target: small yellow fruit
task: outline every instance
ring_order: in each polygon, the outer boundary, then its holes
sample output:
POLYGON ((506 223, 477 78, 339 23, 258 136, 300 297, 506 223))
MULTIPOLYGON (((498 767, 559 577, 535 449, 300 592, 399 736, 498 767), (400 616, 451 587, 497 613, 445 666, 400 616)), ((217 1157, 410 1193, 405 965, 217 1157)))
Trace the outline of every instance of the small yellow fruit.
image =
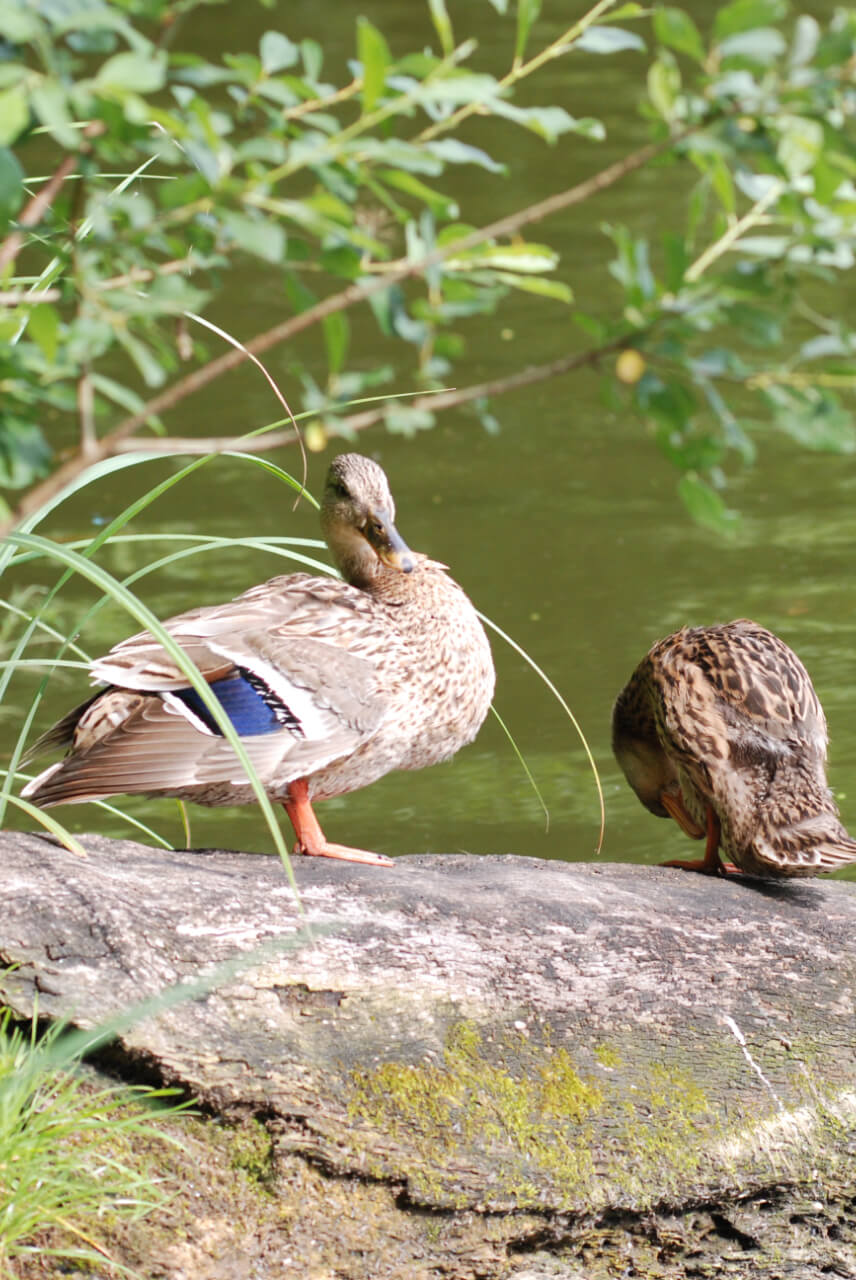
POLYGON ((326 446, 328 437, 326 432, 321 422, 317 420, 313 420, 304 427, 304 442, 307 449, 311 452, 322 452, 326 446))
POLYGON ((616 361, 616 372, 618 379, 627 384, 634 384, 640 380, 646 369, 646 361, 639 351, 630 348, 621 352, 616 361))

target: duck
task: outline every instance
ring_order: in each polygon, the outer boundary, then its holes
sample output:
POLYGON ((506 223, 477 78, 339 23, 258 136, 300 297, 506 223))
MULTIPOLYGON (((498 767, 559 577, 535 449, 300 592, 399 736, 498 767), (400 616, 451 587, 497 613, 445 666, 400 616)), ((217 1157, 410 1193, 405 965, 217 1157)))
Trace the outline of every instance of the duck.
MULTIPOLYGON (((298 853, 377 865, 391 865, 388 856, 327 841, 313 809, 315 803, 368 786, 393 770, 417 770, 448 759, 474 739, 492 703, 495 675, 490 646, 476 609, 442 564, 409 548, 395 526, 395 506, 385 472, 374 460, 355 452, 335 456, 328 470, 320 513, 322 532, 340 577, 313 576, 302 572, 274 577, 225 603, 192 608, 165 621, 165 629, 198 668, 240 738, 269 798, 284 806, 293 827, 298 853)), ((90 675, 99 690, 40 736, 29 756, 64 748, 67 754, 28 782, 20 793, 41 807, 101 799, 124 793, 175 797, 207 806, 250 804, 257 798, 230 744, 188 678, 151 633, 142 632, 122 641, 91 664, 90 675)))
POLYGON ((615 756, 631 788, 651 814, 674 819, 688 836, 706 841, 702 859, 668 861, 661 864, 714 875, 742 873, 760 877, 807 877, 856 861, 856 843, 842 824, 826 778, 827 730, 825 715, 802 660, 777 636, 752 620, 740 619, 724 624, 683 628, 654 644, 617 697, 612 714, 612 743, 615 756))

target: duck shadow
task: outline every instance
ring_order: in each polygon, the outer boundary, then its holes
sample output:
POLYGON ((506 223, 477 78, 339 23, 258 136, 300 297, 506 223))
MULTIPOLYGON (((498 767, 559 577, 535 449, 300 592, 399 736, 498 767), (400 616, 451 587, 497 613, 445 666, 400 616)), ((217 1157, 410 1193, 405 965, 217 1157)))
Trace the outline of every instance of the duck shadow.
POLYGON ((732 873, 728 877, 728 881, 769 900, 808 911, 816 912, 824 909, 824 886, 816 884, 808 884, 801 880, 771 880, 749 875, 732 873))

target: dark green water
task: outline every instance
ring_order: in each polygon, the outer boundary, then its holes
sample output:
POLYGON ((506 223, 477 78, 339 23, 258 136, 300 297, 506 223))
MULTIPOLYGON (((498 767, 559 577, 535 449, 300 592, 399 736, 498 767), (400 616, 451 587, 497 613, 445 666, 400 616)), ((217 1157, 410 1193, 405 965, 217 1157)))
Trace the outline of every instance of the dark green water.
MULTIPOLYGON (((676 827, 648 816, 620 778, 609 749, 609 714, 615 694, 652 641, 680 625, 751 616, 781 634, 806 662, 828 713, 832 746, 830 777, 847 823, 856 831, 856 732, 852 640, 856 624, 851 572, 856 476, 852 459, 798 453, 772 440, 761 440, 758 465, 735 480, 730 495, 745 517, 739 540, 728 545, 691 525, 675 497, 676 477, 635 420, 604 408, 597 376, 586 371, 495 402, 503 432, 489 437, 465 412, 446 412, 438 429, 409 441, 374 428, 356 446, 378 458, 391 477, 402 532, 411 544, 448 564, 481 610, 523 645, 562 690, 587 736, 601 773, 608 810, 603 859, 646 862, 680 855, 689 845, 676 827)), ((585 860, 594 854, 599 818, 595 787, 578 740, 560 707, 518 656, 496 639, 497 705, 534 773, 550 811, 550 826, 499 727, 489 720, 476 743, 447 765, 417 774, 399 774, 319 809, 330 838, 387 852, 443 851, 506 852, 585 860)), ((579 180, 644 140, 636 112, 639 58, 617 61, 581 57, 555 65, 533 98, 604 118, 610 136, 603 146, 570 137, 551 149, 530 134, 503 135, 510 180, 490 187, 480 173, 457 172, 457 191, 467 220, 481 223, 579 180)), ((317 537, 316 516, 306 503, 294 511, 283 486, 222 458, 160 501, 134 528, 138 530, 317 537)), ((593 202, 530 233, 562 251, 562 273, 584 308, 606 308, 608 242, 597 229, 602 221, 627 221, 640 234, 658 234, 689 177, 678 168, 637 175, 593 202)), ((331 1, 259 11, 235 3, 213 11, 193 38, 201 52, 251 45, 257 31, 279 24, 293 37, 320 34, 334 64, 352 54, 354 16, 363 11, 378 22, 398 52, 428 38, 421 7, 392 0, 359 6, 331 1)), ((583 343, 566 308, 520 296, 469 334, 469 352, 455 379, 460 386, 561 355, 583 343)), ((161 616, 229 597, 284 567, 262 554, 230 552, 224 559, 190 559, 146 581, 142 597, 161 616)), ((178 434, 238 433, 280 415, 261 375, 245 368, 183 406, 167 423, 178 434)), ((155 463, 63 508, 42 531, 63 538, 84 536, 168 469, 155 463)), ((262 269, 211 315, 247 339, 285 315, 279 284, 262 269)), ((267 850, 271 842, 255 810, 193 810, 193 843, 267 850)), ((137 627, 113 611, 102 613, 82 641, 98 653, 137 627)), ((84 694, 84 680, 57 677, 40 714, 40 727, 84 694)), ((135 801, 127 807, 179 840, 175 803, 135 801)), ((390 359, 390 345, 354 316, 360 358, 369 364, 390 359)), ((57 811, 73 830, 120 830, 88 805, 57 811)), ((533 47, 567 26, 569 5, 547 4, 533 47)), ((481 56, 498 69, 499 24, 485 2, 481 56)), ((102 556, 108 569, 126 573, 149 558, 150 549, 122 549, 102 556)), ((289 352, 276 350, 267 360, 289 396, 289 352)), ((4 709, 11 734, 30 685, 22 681, 4 709)), ((466 137, 491 149, 497 136, 489 124, 475 122, 466 137)), ((319 493, 328 458, 311 456, 309 486, 319 493)), ((276 460, 298 470, 297 453, 286 450, 276 460)), ((93 597, 82 587, 70 610, 93 597)))

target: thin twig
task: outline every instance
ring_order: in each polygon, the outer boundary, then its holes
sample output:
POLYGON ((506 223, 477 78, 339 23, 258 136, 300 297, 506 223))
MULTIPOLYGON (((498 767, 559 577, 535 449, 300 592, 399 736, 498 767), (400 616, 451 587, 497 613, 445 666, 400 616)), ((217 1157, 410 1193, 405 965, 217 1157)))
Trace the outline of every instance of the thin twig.
POLYGON ((364 80, 360 77, 354 79, 350 84, 332 94, 322 98, 310 99, 284 111, 281 116, 285 121, 300 118, 312 112, 325 109, 349 99, 362 90, 364 80))
POLYGON ((849 390, 856 388, 856 375, 844 374, 836 374, 828 372, 807 372, 775 370, 756 373, 746 379, 745 384, 748 388, 755 390, 764 390, 770 387, 779 386, 793 387, 799 390, 809 390, 816 387, 849 390))
POLYGON ((95 427, 95 406, 94 391, 90 371, 86 369, 79 380, 77 390, 77 401, 80 431, 80 453, 83 459, 88 463, 92 460, 94 452, 97 446, 97 439, 95 427))
MULTIPOLYGON (((586 366, 595 366, 606 357, 640 339, 640 332, 634 329, 633 333, 616 338, 599 347, 573 353, 543 364, 525 368, 507 376, 462 388, 456 388, 435 394, 416 397, 409 406, 416 410, 424 409, 430 411, 449 408, 508 393, 573 371, 586 366)), ((336 432, 346 435, 374 425, 384 419, 386 408, 376 408, 334 420, 336 432)))
MULTIPOLYGON (((599 0, 592 9, 555 40, 526 62, 514 65, 508 73, 498 81, 498 91, 509 88, 539 68, 545 63, 558 57, 574 44, 596 20, 616 4, 618 0, 599 0)), ((449 116, 430 125, 417 136, 417 142, 425 142, 458 126, 463 120, 482 111, 484 107, 477 99, 462 106, 449 116)))
POLYGON ((24 290, 0 291, 0 306, 6 306, 15 307, 24 304, 28 306, 57 301, 61 298, 61 292, 57 287, 30 293, 24 290))
POLYGON ((236 450, 246 453, 262 453, 294 443, 297 435, 292 427, 257 436, 180 437, 176 436, 164 437, 157 436, 128 439, 117 442, 114 452, 118 454, 144 452, 171 453, 190 456, 224 453, 236 450))
POLYGON ((96 291, 101 292, 125 287, 130 284, 145 283, 164 276, 192 270, 200 264, 199 258, 193 255, 187 257, 166 262, 155 268, 147 268, 137 267, 124 274, 97 282, 95 286, 96 291))
POLYGON ((685 282, 692 283, 697 281, 708 267, 719 257, 733 248, 744 233, 764 220, 765 211, 780 198, 786 189, 786 184, 779 179, 771 182, 767 190, 744 215, 730 226, 719 239, 708 247, 685 272, 685 282))

